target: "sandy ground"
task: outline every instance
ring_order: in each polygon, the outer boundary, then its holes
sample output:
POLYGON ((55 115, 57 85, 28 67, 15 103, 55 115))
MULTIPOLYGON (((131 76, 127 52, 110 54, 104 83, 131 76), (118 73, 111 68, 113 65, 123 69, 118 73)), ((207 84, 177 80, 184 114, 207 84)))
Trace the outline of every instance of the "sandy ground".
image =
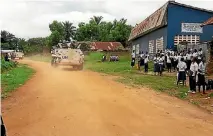
POLYGON ((3 117, 7 128, 9 136, 213 136, 213 115, 201 110, 195 106, 179 99, 155 92, 151 90, 144 88, 139 89, 128 87, 122 84, 115 82, 109 77, 100 75, 100 74, 88 71, 72 71, 71 69, 53 68, 48 63, 25 60, 23 62, 28 64, 34 68, 38 72, 28 82, 12 94, 12 96, 2 101, 2 107, 3 117))

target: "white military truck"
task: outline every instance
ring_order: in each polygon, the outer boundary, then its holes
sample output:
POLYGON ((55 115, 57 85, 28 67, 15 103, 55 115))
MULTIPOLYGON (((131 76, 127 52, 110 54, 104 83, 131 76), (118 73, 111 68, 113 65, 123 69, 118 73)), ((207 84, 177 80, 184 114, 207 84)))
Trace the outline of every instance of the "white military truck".
POLYGON ((72 66, 74 70, 75 69, 82 70, 83 68, 84 59, 84 55, 82 51, 78 48, 80 48, 80 46, 75 49, 72 47, 72 43, 58 43, 58 45, 54 47, 53 46, 52 52, 51 50, 52 56, 51 65, 55 67, 58 66, 72 66))

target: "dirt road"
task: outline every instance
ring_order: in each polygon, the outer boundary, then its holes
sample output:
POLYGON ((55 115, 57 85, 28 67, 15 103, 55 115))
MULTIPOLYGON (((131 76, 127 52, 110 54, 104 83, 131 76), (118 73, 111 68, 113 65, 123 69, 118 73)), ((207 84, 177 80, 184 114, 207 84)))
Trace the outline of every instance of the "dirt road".
POLYGON ((138 89, 127 87, 124 85, 113 81, 107 76, 102 76, 97 73, 86 71, 71 71, 68 69, 52 68, 48 63, 31 61, 25 60, 24 63, 28 63, 38 71, 33 78, 15 92, 14 92, 12 96, 2 102, 3 114, 5 124, 6 124, 9 136, 213 136, 213 116, 199 109, 195 106, 178 99, 162 94, 160 94, 148 89, 138 89))

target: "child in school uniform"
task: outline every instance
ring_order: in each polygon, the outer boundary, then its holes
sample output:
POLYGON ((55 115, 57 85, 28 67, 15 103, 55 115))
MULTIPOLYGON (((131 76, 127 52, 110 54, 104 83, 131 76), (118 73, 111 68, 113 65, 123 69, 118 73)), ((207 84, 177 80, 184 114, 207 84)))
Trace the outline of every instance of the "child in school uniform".
POLYGON ((187 66, 185 62, 184 63, 184 58, 181 58, 181 59, 177 66, 178 71, 178 75, 177 86, 181 80, 182 81, 184 86, 186 79, 186 72, 187 66))
POLYGON ((205 94, 205 66, 204 61, 202 58, 199 62, 198 67, 198 89, 200 93, 200 88, 202 85, 203 89, 203 94, 205 94))
POLYGON ((144 55, 143 50, 140 55, 140 61, 139 65, 140 67, 144 66, 144 55))
POLYGON ((186 58, 187 70, 191 69, 190 68, 191 63, 191 59, 192 55, 190 51, 188 51, 187 55, 186 53, 186 58))
POLYGON ((145 73, 149 72, 148 71, 148 63, 149 61, 148 56, 145 56, 144 63, 144 65, 145 73))
POLYGON ((166 59, 167 63, 167 66, 168 72, 172 73, 171 72, 171 59, 170 54, 169 52, 166 58, 168 59, 166 59))
POLYGON ((135 65, 135 55, 136 57, 135 52, 134 49, 131 55, 132 59, 131 64, 132 69, 135 65))
POLYGON ((153 59, 154 65, 154 74, 155 76, 157 71, 158 73, 158 61, 157 60, 158 56, 157 53, 153 59))
POLYGON ((163 57, 163 55, 161 55, 158 61, 159 67, 159 73, 161 77, 162 75, 164 62, 163 57))
POLYGON ((174 56, 174 72, 176 70, 178 62, 178 57, 176 53, 174 56))

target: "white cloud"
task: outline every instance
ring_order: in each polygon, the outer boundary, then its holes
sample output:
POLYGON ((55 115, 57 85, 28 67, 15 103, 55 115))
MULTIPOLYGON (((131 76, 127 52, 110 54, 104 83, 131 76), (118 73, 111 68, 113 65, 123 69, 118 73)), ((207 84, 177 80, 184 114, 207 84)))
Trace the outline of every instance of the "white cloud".
MULTIPOLYGON (((108 21, 116 19, 127 18, 129 24, 134 25, 140 22, 164 4, 168 0, 143 1, 145 0, 59 0, 55 1, 47 0, 0 0, 0 29, 4 29, 9 31, 20 37, 28 38, 33 37, 48 36, 50 32, 48 26, 53 20, 65 21, 67 20, 74 23, 77 26, 78 23, 83 21, 88 22, 90 18, 95 15, 100 15, 104 17, 104 20, 108 21)), ((198 1, 194 0, 188 1, 178 0, 178 2, 188 4, 194 6, 208 9, 213 10, 213 2, 209 1, 198 1)))

